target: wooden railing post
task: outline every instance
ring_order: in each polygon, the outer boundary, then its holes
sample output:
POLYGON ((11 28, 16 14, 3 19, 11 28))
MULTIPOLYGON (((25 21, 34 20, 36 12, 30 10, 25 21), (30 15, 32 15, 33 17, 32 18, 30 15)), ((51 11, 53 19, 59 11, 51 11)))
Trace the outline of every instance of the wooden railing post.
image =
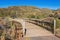
POLYGON ((56 20, 54 18, 54 34, 55 36, 56 26, 56 20))

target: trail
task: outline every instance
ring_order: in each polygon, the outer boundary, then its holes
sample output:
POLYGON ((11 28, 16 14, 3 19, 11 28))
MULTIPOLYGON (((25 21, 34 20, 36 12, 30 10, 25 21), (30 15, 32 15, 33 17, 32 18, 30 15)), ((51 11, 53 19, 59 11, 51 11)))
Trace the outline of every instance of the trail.
POLYGON ((36 37, 41 36, 49 36, 53 35, 51 32, 41 27, 31 23, 26 22, 26 28, 27 30, 26 37, 35 37, 38 36, 36 37))
POLYGON ((27 22, 26 21, 26 26, 25 26, 27 30, 26 32, 26 36, 24 36, 28 39, 25 40, 60 40, 60 38, 59 38, 55 36, 49 31, 41 27, 31 23, 27 22))

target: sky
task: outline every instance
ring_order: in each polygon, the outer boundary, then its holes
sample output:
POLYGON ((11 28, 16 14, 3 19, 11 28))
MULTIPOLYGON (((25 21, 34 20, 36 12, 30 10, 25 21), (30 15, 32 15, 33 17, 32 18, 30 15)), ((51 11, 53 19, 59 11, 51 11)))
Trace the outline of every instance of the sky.
POLYGON ((11 6, 34 6, 39 8, 43 8, 54 9, 60 8, 60 0, 0 0, 0 8, 5 8, 11 6))

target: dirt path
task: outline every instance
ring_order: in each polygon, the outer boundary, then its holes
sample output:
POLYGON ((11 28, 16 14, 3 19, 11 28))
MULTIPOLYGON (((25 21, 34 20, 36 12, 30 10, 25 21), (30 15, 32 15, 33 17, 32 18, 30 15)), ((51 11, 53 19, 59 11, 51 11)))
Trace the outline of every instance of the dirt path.
POLYGON ((43 36, 52 36, 53 34, 47 30, 34 24, 26 22, 26 28, 27 30, 26 37, 32 37, 43 36))

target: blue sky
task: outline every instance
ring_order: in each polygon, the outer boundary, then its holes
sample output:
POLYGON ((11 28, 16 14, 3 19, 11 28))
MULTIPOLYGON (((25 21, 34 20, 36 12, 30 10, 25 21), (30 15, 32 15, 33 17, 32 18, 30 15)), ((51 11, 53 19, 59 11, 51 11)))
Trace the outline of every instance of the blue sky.
POLYGON ((40 8, 44 8, 55 9, 60 8, 60 0, 0 0, 0 8, 3 8, 11 6, 35 6, 40 8))

